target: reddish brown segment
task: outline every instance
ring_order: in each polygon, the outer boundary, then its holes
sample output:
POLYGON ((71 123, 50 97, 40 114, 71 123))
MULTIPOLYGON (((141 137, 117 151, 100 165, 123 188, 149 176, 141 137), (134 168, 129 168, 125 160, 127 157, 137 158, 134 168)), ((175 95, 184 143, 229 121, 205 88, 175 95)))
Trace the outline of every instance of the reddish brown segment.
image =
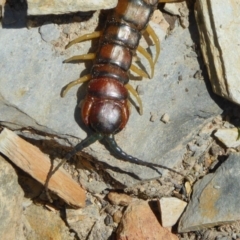
POLYGON ((98 133, 108 134, 115 133, 123 129, 127 122, 129 117, 129 113, 127 101, 128 97, 128 93, 125 87, 121 83, 114 79, 110 78, 98 78, 90 81, 88 88, 88 92, 86 97, 83 103, 82 110, 82 117, 85 124, 88 125, 98 133))
POLYGON ((154 10, 157 6, 158 0, 120 0, 117 6, 109 16, 106 23, 100 40, 95 62, 92 68, 91 75, 92 78, 89 83, 87 94, 82 107, 82 117, 85 124, 92 128, 96 132, 104 134, 114 134, 122 130, 128 121, 129 115, 128 105, 127 101, 128 95, 126 88, 123 86, 129 82, 128 72, 132 62, 132 58, 138 46, 142 31, 145 29, 154 10))

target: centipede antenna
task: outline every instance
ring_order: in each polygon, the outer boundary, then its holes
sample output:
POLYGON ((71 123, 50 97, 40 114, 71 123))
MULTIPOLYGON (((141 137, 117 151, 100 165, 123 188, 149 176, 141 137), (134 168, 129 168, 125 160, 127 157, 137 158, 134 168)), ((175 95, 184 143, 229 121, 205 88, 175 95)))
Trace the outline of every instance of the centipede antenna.
POLYGON ((72 151, 66 154, 66 155, 57 166, 53 169, 53 164, 52 164, 46 179, 45 186, 44 184, 45 192, 46 194, 48 199, 51 203, 53 202, 51 197, 49 193, 48 187, 49 181, 50 179, 57 170, 66 162, 73 156, 78 152, 87 147, 93 143, 98 140, 101 140, 103 137, 103 135, 99 133, 94 133, 96 134, 91 135, 82 141, 74 147, 72 151))

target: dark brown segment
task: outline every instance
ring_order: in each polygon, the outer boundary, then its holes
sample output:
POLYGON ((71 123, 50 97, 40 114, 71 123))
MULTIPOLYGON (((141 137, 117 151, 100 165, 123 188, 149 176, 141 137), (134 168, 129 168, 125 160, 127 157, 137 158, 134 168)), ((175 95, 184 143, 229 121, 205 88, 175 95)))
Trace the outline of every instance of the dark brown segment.
POLYGON ((109 23, 106 27, 106 28, 103 34, 103 41, 107 43, 111 42, 119 45, 124 46, 133 50, 134 49, 138 46, 141 36, 140 32, 133 28, 125 24, 117 23, 109 23))
POLYGON ((121 83, 114 79, 106 78, 97 78, 99 79, 94 79, 89 83, 88 90, 88 94, 93 97, 104 98, 102 99, 107 99, 124 100, 128 98, 128 92, 126 88, 121 83))
POLYGON ((102 63, 109 64, 114 64, 118 66, 123 69, 123 70, 128 71, 130 67, 132 59, 132 55, 131 50, 123 46, 111 44, 107 44, 102 46, 101 47, 96 57, 96 63, 99 64, 104 64, 102 63))
POLYGON ((95 64, 92 68, 91 72, 92 78, 98 78, 102 77, 113 78, 120 82, 124 85, 128 83, 129 81, 129 77, 127 72, 123 70, 119 67, 115 65, 111 64, 95 64))
POLYGON ((156 6, 157 5, 153 6, 148 4, 145 1, 141 0, 122 0, 120 1, 119 1, 115 11, 115 13, 114 17, 116 17, 116 19, 121 19, 121 21, 123 21, 127 23, 131 26, 131 25, 135 27, 138 31, 141 31, 145 29, 156 6))

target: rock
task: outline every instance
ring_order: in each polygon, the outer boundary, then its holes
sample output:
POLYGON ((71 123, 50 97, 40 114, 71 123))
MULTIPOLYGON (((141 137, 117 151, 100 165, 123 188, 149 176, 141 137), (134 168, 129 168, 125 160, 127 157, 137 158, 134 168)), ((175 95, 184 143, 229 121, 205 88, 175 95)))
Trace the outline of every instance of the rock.
POLYGON ((99 210, 96 204, 89 204, 89 205, 82 209, 76 209, 78 210, 72 209, 66 209, 66 219, 69 226, 77 235, 79 239, 87 239, 87 237, 91 231, 91 230, 96 222, 100 219, 100 215, 99 210))
POLYGON ((142 201, 143 200, 138 200, 131 203, 126 210, 119 225, 117 232, 117 240, 143 240, 147 239, 156 240, 177 240, 178 238, 166 229, 161 226, 156 217, 149 206, 148 202, 142 201))
POLYGON ((240 67, 239 69, 240 55, 239 41, 240 35, 240 4, 238 0, 224 0, 220 2, 216 0, 204 1, 206 0, 197 0, 195 7, 195 14, 200 36, 201 48, 212 86, 214 92, 219 95, 235 103, 240 104, 239 83, 240 67))
POLYGON ((2 18, 3 12, 4 7, 6 0, 0 0, 0 20, 2 18))
POLYGON ((59 29, 58 29, 56 24, 48 24, 41 26, 39 29, 39 33, 40 33, 43 40, 47 42, 52 42, 50 41, 56 40, 60 37, 60 33, 59 29))
POLYGON ((75 239, 73 235, 72 236, 69 230, 59 215, 54 212, 49 211, 45 209, 41 206, 37 206, 33 204, 32 205, 26 208, 24 212, 24 216, 25 230, 26 239, 42 239, 67 240, 71 240, 75 239))
POLYGON ((113 220, 115 223, 119 223, 121 220, 123 213, 122 215, 122 211, 119 210, 117 211, 113 214, 113 220))
POLYGON ((111 204, 116 205, 124 206, 128 206, 132 201, 133 200, 132 197, 131 197, 126 194, 120 194, 112 192, 111 191, 108 195, 108 198, 111 203, 111 204))
POLYGON ((172 197, 168 198, 161 198, 158 202, 159 209, 161 213, 161 222, 163 227, 171 227, 176 224, 176 223, 182 214, 187 204, 187 203, 179 199, 172 197))
POLYGON ((180 16, 179 7, 179 3, 166 3, 164 6, 164 10, 169 13, 173 15, 177 15, 180 16))
MULTIPOLYGON (((86 84, 80 85, 71 89, 64 98, 60 98, 60 92, 66 84, 78 78, 80 74, 84 71, 83 75, 91 69, 91 63, 87 64, 89 69, 85 70, 85 64, 63 64, 64 60, 72 56, 87 53, 91 46, 91 41, 87 41, 65 50, 65 45, 71 40, 81 35, 94 31, 99 17, 95 15, 89 21, 79 24, 74 23, 62 25, 57 25, 61 35, 54 43, 43 41, 38 28, 25 29, 27 28, 14 29, 14 26, 0 29, 0 41, 3 46, 0 50, 1 59, 0 64, 0 103, 1 123, 13 129, 30 128, 61 139, 64 145, 74 145, 86 137, 88 129, 84 125, 81 119, 78 104, 85 95, 86 84), (67 25, 70 29, 67 37, 63 30, 67 25)), ((125 130, 116 135, 117 144, 126 152, 145 161, 166 166, 172 168, 182 161, 182 157, 186 150, 186 145, 197 133, 202 126, 222 111, 216 102, 211 98, 204 82, 193 78, 194 73, 200 68, 198 58, 185 58, 192 50, 188 47, 193 45, 192 37, 194 33, 190 34, 189 30, 177 26, 170 36, 165 40, 166 33, 156 24, 151 24, 161 41, 161 53, 155 67, 155 77, 149 81, 145 78, 142 82, 130 81, 133 86, 141 84, 144 89, 144 93, 141 97, 144 105, 142 117, 133 106, 130 118, 125 130), (149 112, 156 112, 160 116, 167 112, 172 119, 169 123, 165 124, 160 121, 149 122, 149 112), (182 81, 178 82, 178 75, 182 75, 182 81)), ((101 143, 97 142, 83 150, 89 155, 107 166, 104 170, 124 186, 131 186, 141 179, 147 179, 158 177, 160 173, 150 168, 122 161, 110 155, 108 150, 101 143)), ((150 50, 155 54, 155 46, 150 46, 150 50)), ((159 168, 161 174, 167 171, 159 168)), ((143 64, 146 59, 142 58, 143 64)))
POLYGON ((186 210, 180 220, 178 230, 180 232, 184 232, 195 231, 223 224, 230 223, 235 221, 240 220, 240 205, 239 201, 240 195, 240 181, 239 177, 240 167, 240 153, 235 153, 230 155, 226 161, 217 169, 215 173, 207 174, 203 179, 198 181, 194 186, 193 191, 192 198, 188 205, 186 210))
MULTIPOLYGON (((48 178, 48 175, 51 168, 51 162, 49 157, 42 152, 38 148, 21 138, 13 132, 5 128, 0 134, 0 153, 4 154, 8 159, 39 182, 45 185, 48 178)), ((58 171, 51 176, 48 181, 48 188, 54 192, 60 197, 67 203, 72 206, 77 207, 84 207, 86 198, 85 190, 78 185, 72 178, 63 168, 64 167, 59 167, 58 171)))
MULTIPOLYGON (((31 0, 27 0, 27 14, 30 15, 38 15, 59 14, 66 14, 76 12, 82 12, 93 11, 97 10, 114 8, 117 4, 117 0, 90 0, 86 1, 82 0, 77 0, 69 2, 70 1, 64 0, 59 1, 55 0, 51 1, 31 0)), ((0 5, 4 6, 5 2, 2 0, 0 1, 0 5), (2 5, 1 1, 3 1, 2 5)))
POLYGON ((169 123, 170 121, 170 116, 166 113, 164 113, 161 118, 161 121, 164 123, 169 123))
POLYGON ((104 240, 109 239, 112 234, 113 230, 113 228, 105 225, 104 220, 106 216, 104 215, 96 221, 94 226, 93 227, 89 236, 87 239, 92 240, 96 240, 96 239, 100 240, 104 240))
POLYGON ((18 178, 16 173, 12 166, 0 155, 0 184, 1 188, 0 193, 0 239, 9 240, 15 239, 18 240, 24 240, 22 220, 22 213, 23 211, 22 204, 24 197, 23 191, 22 190, 18 183, 18 178))
POLYGON ((239 146, 240 144, 240 139, 238 139, 239 131, 239 129, 235 128, 231 128, 229 129, 218 129, 214 134, 214 136, 226 146, 226 147, 231 148, 235 148, 239 146))
POLYGON ((178 3, 166 3, 164 7, 164 10, 169 13, 173 15, 179 16, 180 18, 180 23, 183 28, 187 28, 189 25, 188 14, 189 16, 189 10, 187 6, 186 1, 178 3))
POLYGON ((159 25, 160 25, 161 29, 164 29, 162 30, 166 33, 168 30, 170 26, 168 22, 165 19, 161 11, 157 9, 156 12, 155 10, 151 19, 151 21, 159 25))

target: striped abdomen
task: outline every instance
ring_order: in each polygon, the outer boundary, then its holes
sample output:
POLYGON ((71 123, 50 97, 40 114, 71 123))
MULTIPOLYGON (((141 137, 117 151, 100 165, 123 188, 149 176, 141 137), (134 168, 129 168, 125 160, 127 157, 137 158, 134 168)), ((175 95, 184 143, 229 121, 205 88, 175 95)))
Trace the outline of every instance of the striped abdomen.
POLYGON ((105 134, 113 134, 123 129, 127 122, 129 117, 128 100, 128 90, 123 86, 129 82, 128 72, 132 62, 132 58, 137 48, 143 31, 146 27, 153 12, 157 5, 158 0, 120 0, 117 6, 109 16, 99 42, 99 46, 94 64, 91 71, 91 79, 89 83, 87 95, 82 106, 82 115, 84 123, 92 128, 97 132, 105 134))

